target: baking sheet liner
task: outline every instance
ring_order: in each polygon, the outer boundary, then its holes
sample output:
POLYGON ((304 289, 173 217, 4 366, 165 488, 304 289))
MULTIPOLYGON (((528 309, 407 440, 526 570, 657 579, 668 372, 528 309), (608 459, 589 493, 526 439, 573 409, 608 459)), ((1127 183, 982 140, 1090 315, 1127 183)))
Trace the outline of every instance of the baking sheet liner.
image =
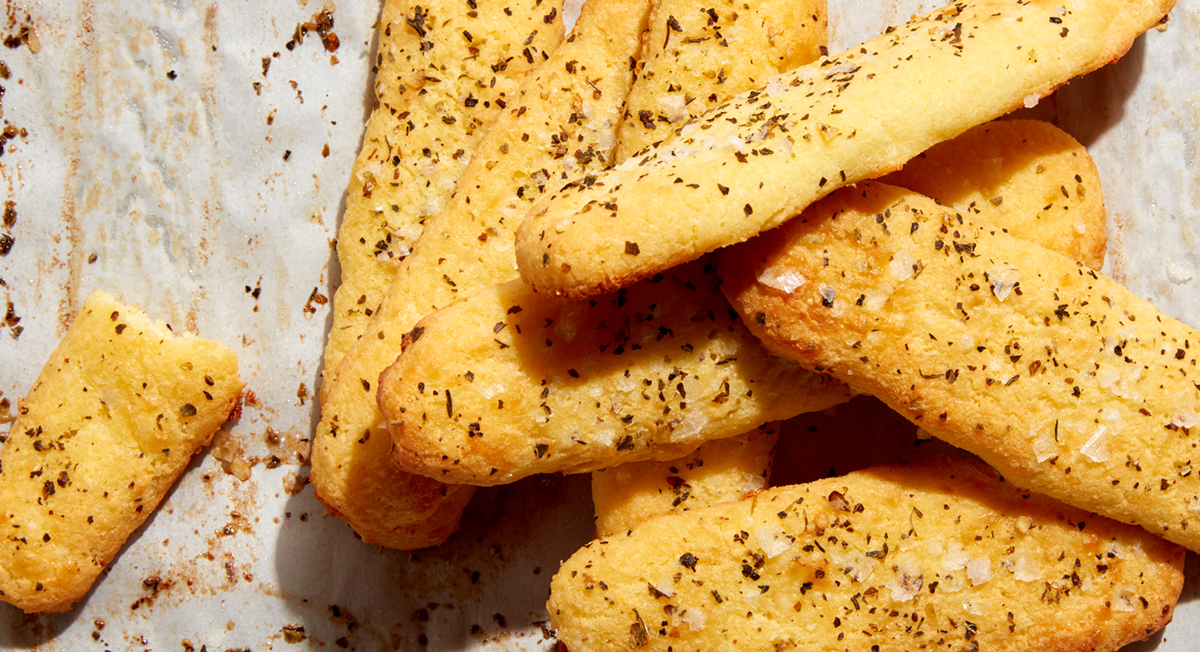
MULTIPOLYGON (((590 538, 592 522, 588 477, 548 476, 482 491, 467 512, 462 531, 441 547, 409 554, 365 545, 315 502, 303 459, 318 416, 315 394, 338 270, 333 246, 349 173, 372 101, 370 77, 379 2, 241 2, 48 0, 7 4, 2 34, 0 188, 16 222, 0 229, 12 247, 0 260, 0 293, 7 317, 0 324, 0 397, 13 405, 28 389, 86 295, 99 287, 175 326, 234 347, 252 395, 217 446, 197 457, 157 512, 134 535, 85 600, 65 615, 31 616, 0 602, 0 647, 45 650, 344 648, 348 649, 553 650, 544 604, 557 564, 590 538), (300 26, 315 26, 322 11, 332 16, 336 43, 300 26)), ((1200 167, 1196 155, 1200 116, 1200 8, 1181 2, 1165 31, 1148 32, 1120 62, 1071 83, 1023 114, 1053 121, 1086 145, 1100 167, 1109 214, 1109 255, 1104 271, 1179 320, 1200 327, 1200 263, 1195 242, 1200 225, 1200 167)), ((879 3, 830 1, 830 52, 839 51, 938 5, 907 0, 879 3)), ((1200 565, 1189 555, 1188 578, 1175 620, 1162 632, 1128 650, 1190 651, 1200 634, 1200 565)))

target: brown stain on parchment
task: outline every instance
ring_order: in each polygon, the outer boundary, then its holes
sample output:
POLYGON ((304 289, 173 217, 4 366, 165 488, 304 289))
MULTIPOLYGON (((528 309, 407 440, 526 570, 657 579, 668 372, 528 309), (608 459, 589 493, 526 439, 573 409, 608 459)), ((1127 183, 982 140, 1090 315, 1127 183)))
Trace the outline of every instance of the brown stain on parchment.
MULTIPOLYGON (((63 187, 62 218, 69 246, 66 263, 68 274, 65 291, 58 307, 58 322, 57 335, 61 337, 74 318, 84 298, 80 296, 83 266, 87 255, 82 249, 83 234, 75 199, 78 193, 80 156, 79 143, 81 139, 80 127, 77 119, 59 121, 64 125, 61 141, 68 144, 67 160, 68 164, 63 187)), ((78 24, 80 28, 69 74, 70 83, 67 102, 60 110, 68 116, 80 116, 84 110, 83 94, 89 80, 91 71, 88 66, 90 50, 94 43, 93 19, 95 15, 95 6, 93 0, 85 0, 79 4, 78 24)))

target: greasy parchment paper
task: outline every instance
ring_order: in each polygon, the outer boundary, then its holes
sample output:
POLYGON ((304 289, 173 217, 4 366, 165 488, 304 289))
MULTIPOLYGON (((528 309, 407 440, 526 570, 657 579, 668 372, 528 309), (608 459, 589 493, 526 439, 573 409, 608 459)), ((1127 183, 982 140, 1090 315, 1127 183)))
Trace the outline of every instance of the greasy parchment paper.
MULTIPOLYGON (((543 604, 556 566, 591 536, 592 518, 587 477, 545 477, 480 492, 458 534, 442 547, 410 554, 367 546, 316 503, 301 459, 318 414, 314 403, 331 297, 338 281, 334 241, 350 169, 368 116, 378 1, 163 0, 157 3, 122 0, 8 0, 0 72, 0 114, 11 135, 0 158, 0 191, 16 213, 15 225, 0 228, 13 246, 0 260, 0 293, 7 309, 0 327, 0 397, 16 407, 87 294, 100 287, 181 329, 223 341, 237 350, 253 398, 230 430, 218 459, 212 448, 199 455, 161 507, 132 538, 87 598, 66 614, 32 617, 0 602, 0 647, 48 650, 349 648, 354 649, 554 649, 543 604), (299 42, 295 31, 323 10, 332 14, 338 47, 311 32, 299 42)), ((1085 144, 1099 164, 1110 215, 1108 273, 1177 318, 1200 327, 1200 162, 1200 8, 1182 1, 1167 28, 1144 35, 1122 61, 1071 84, 1025 113, 1053 121, 1085 144)), ((838 51, 938 5, 910 0, 830 2, 831 51, 838 51)), ((1200 633, 1200 567, 1190 555, 1188 580, 1174 623, 1136 650, 1189 651, 1200 633)))

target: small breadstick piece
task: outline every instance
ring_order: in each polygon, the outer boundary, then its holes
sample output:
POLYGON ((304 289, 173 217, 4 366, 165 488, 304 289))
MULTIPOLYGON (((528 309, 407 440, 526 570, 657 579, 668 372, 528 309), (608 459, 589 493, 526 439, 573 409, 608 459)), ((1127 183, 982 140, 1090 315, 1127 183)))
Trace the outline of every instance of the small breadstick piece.
POLYGON ((1009 234, 1057 251, 1098 271, 1103 267, 1106 250, 1106 216, 1098 169, 1084 147, 1071 136, 1047 122, 1032 120, 999 120, 976 127, 949 141, 940 143, 906 163, 903 169, 879 179, 882 183, 903 187, 1003 227, 1009 234))
POLYGON ((651 518, 662 514, 685 511, 740 499, 765 487, 770 470, 773 451, 779 436, 779 422, 772 422, 754 430, 734 437, 706 442, 691 454, 674 460, 635 462, 592 472, 592 492, 596 515, 596 536, 605 537, 624 532, 651 518))
POLYGON ((661 0, 652 10, 637 82, 630 93, 619 135, 617 161, 622 161, 650 145, 666 139, 683 122, 723 102, 739 92, 764 85, 770 77, 816 60, 827 41, 827 8, 825 0, 757 0, 753 2, 722 1, 701 3, 697 0, 661 0))
POLYGON ((380 16, 374 93, 376 99, 351 176, 338 237, 337 255, 341 269, 341 284, 333 297, 333 321, 324 355, 324 375, 331 376, 346 351, 363 332, 386 293, 398 263, 409 254, 427 219, 442 210, 474 151, 477 143, 506 100, 512 98, 525 74, 543 61, 544 55, 554 50, 562 39, 561 1, 546 3, 537 0, 484 4, 437 0, 416 3, 409 0, 387 0, 380 16), (513 56, 512 46, 521 42, 530 56, 513 56))
POLYGON ((401 471, 390 461, 390 443, 376 399, 379 375, 399 355, 402 338, 426 314, 490 284, 516 278, 512 239, 518 221, 541 192, 557 186, 568 172, 601 169, 610 163, 623 103, 633 80, 629 62, 636 56, 649 6, 647 0, 588 0, 568 39, 525 81, 480 142, 447 207, 427 224, 412 253, 401 263, 384 302, 367 331, 348 352, 332 377, 314 440, 312 480, 319 500, 333 513, 347 521, 367 542, 408 550, 438 544, 454 531, 473 489, 469 487, 451 486, 401 471))
POLYGON ((979 0, 949 5, 843 53, 783 75, 686 124, 675 138, 592 179, 576 180, 538 203, 517 234, 517 259, 522 277, 539 292, 581 298, 611 291, 779 225, 836 188, 893 171, 929 147, 1044 96, 1068 80, 1119 58, 1139 34, 1163 20, 1174 0, 1072 0, 1067 2, 979 0))
POLYGON ((153 322, 141 312, 123 305, 99 290, 88 298, 25 399, 0 451, 0 573, 0 598, 30 613, 66 611, 86 593, 127 539, 151 514, 190 461, 237 408, 242 387, 236 355, 226 346, 187 335, 176 335, 164 324, 153 322))
POLYGON ((489 288, 438 311, 421 321, 408 337, 404 351, 380 378, 379 403, 395 445, 392 450, 401 468, 448 482, 487 485, 507 483, 535 473, 590 471, 632 461, 674 459, 690 453, 705 441, 738 435, 764 423, 835 405, 849 398, 848 387, 801 368, 795 362, 766 353, 722 298, 711 260, 703 259, 595 301, 576 302, 535 294, 519 280, 489 288))
POLYGON ((1200 332, 1169 317, 1107 277, 1073 261, 907 191, 871 182, 837 192, 777 231, 725 252, 722 262, 723 290, 768 348, 871 393, 933 435, 980 456, 1015 484, 1147 530, 1200 551, 1200 528, 1189 526, 1200 508, 1200 476, 1191 472, 1195 449, 1189 430, 1200 423, 1200 391, 1194 382, 1200 332), (803 276, 807 282, 790 293, 762 285, 755 278, 766 270, 803 276))
POLYGON ((589 543, 564 563, 552 581, 548 610, 559 639, 573 652, 628 650, 886 650, 921 649, 1081 652, 1107 652, 1146 638, 1169 622, 1182 587, 1184 549, 1142 531, 1014 488, 981 463, 934 457, 906 466, 881 467, 799 486, 777 487, 738 502, 657 517, 627 533, 589 543))

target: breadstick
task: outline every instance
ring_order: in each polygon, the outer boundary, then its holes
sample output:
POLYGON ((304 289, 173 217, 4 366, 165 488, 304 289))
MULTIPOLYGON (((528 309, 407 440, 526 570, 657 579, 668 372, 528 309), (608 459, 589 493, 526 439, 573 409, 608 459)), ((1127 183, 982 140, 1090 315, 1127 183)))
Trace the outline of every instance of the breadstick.
POLYGON ((127 539, 150 516, 193 457, 237 408, 243 384, 237 375, 238 357, 226 346, 187 335, 176 335, 166 326, 98 291, 88 298, 25 399, 0 451, 0 529, 5 535, 0 547, 0 599, 31 613, 66 611, 84 596, 127 539))
POLYGON ((623 102, 632 81, 630 61, 635 57, 648 10, 646 0, 592 0, 585 4, 571 36, 526 80, 481 141, 448 206, 428 223, 411 254, 401 263, 384 302, 365 335, 348 352, 333 375, 314 442, 312 478, 319 498, 328 509, 348 521, 366 541, 390 547, 408 549, 438 544, 454 530, 472 490, 468 487, 453 487, 400 471, 390 462, 390 443, 375 398, 379 375, 398 355, 402 338, 425 314, 487 285, 516 277, 512 246, 513 230, 535 197, 570 172, 602 168, 610 161, 623 102))
POLYGON ((980 0, 956 3, 926 15, 837 56, 798 69, 709 112, 681 128, 677 137, 601 175, 577 180, 537 204, 517 234, 518 262, 522 277, 539 292, 578 298, 608 292, 779 225, 836 188, 893 171, 930 146, 1042 97, 1074 77, 1118 59, 1140 33, 1162 21, 1174 1, 1074 0, 1069 2, 980 0))
POLYGON ((765 487, 771 467, 773 450, 779 437, 779 423, 773 422, 737 436, 707 442, 690 454, 675 460, 631 463, 592 472, 592 494, 596 515, 596 537, 605 537, 624 532, 657 515, 685 511, 740 499, 765 487))
POLYGON ((1051 249, 1098 271, 1103 266, 1107 245, 1106 214, 1097 167, 1084 146, 1052 124, 1035 120, 998 120, 976 127, 949 141, 937 144, 908 162, 901 170, 879 179, 883 183, 902 187, 935 199, 962 212, 968 212, 1001 227, 1010 234, 1051 249))
POLYGON ((982 464, 934 456, 907 466, 881 467, 804 485, 772 488, 745 500, 654 518, 624 534, 591 542, 564 563, 552 581, 548 610, 559 639, 573 652, 625 650, 914 650, 921 649, 1083 652, 1108 652, 1150 636, 1170 620, 1182 586, 1184 550, 1143 531, 1013 488, 982 464))
POLYGON ((394 442, 393 452, 401 468, 452 483, 503 484, 535 473, 588 471, 647 459, 670 460, 690 453, 705 441, 738 435, 766 422, 824 408, 850 398, 848 388, 764 351, 722 297, 710 261, 703 259, 596 301, 574 302, 534 294, 519 280, 487 289, 430 315, 410 334, 403 353, 380 379, 379 402, 394 442))
POLYGON ((736 94, 765 84, 770 77, 816 60, 827 42, 827 9, 825 0, 739 2, 735 0, 702 3, 695 0, 664 0, 656 4, 651 16, 638 78, 629 95, 619 135, 617 158, 618 162, 670 136, 680 124, 725 101, 736 94))
POLYGON ((1114 519, 1138 525, 1193 550, 1200 550, 1200 528, 1190 525, 1200 511, 1200 477, 1190 469, 1196 452, 1189 432, 1200 420, 1200 392, 1194 382, 1199 332, 1167 316, 1110 279, 1060 255, 1011 236, 921 196, 881 184, 864 183, 823 200, 778 231, 727 251, 722 260, 723 289, 767 348, 799 360, 805 367, 840 378, 875 396, 935 436, 980 456, 1015 484, 1114 519), (790 293, 762 285, 755 278, 766 270, 784 270, 806 280, 790 293))
POLYGON ((384 297, 399 261, 408 255, 426 220, 441 210, 470 159, 478 141, 506 101, 513 97, 524 75, 541 62, 562 40, 561 1, 547 3, 531 0, 513 3, 420 2, 388 0, 381 11, 374 91, 376 104, 367 123, 362 147, 353 168, 338 237, 337 251, 342 280, 333 300, 333 321, 324 355, 324 375, 331 376, 346 351, 363 332, 384 297), (529 56, 514 56, 513 46, 523 42, 529 56))

